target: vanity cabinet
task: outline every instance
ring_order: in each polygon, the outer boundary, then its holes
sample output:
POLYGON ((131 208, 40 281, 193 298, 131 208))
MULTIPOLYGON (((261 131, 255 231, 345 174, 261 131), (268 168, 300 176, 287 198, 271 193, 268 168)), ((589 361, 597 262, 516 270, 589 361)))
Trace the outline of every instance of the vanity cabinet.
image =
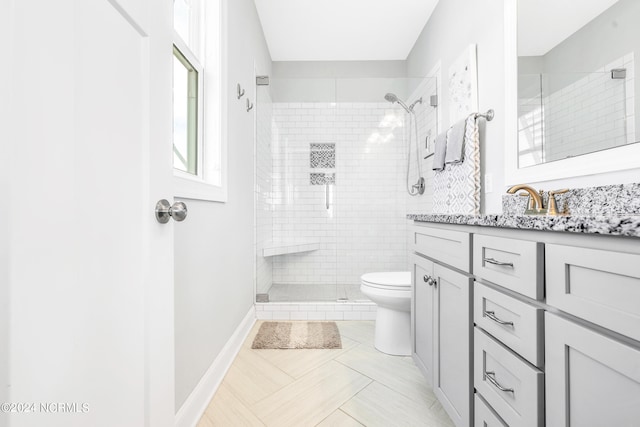
POLYGON ((546 328, 546 423, 547 427, 568 426, 592 427, 609 426, 640 426, 640 350, 610 338, 591 329, 559 316, 547 312, 545 316, 546 328))
POLYGON ((436 395, 456 425, 556 427, 640 426, 640 241, 636 239, 440 224, 415 226, 413 253, 414 287, 413 327, 414 339, 414 358, 432 384, 436 395), (438 259, 438 245, 446 247, 444 258, 438 259), (473 380, 464 385, 470 374, 473 380))
MULTIPOLYGON (((471 305, 473 280, 468 273, 461 272, 439 262, 437 258, 426 258, 418 246, 415 246, 415 253, 412 257, 413 297, 412 333, 414 346, 413 357, 427 379, 432 384, 434 392, 456 426, 472 426, 472 401, 473 397, 472 374, 472 330, 473 326, 471 305)), ((469 255, 470 237, 468 233, 454 233, 450 235, 442 234, 430 238, 447 240, 449 244, 466 246, 469 255)), ((423 241, 425 234, 416 232, 417 241, 423 241)), ((462 265, 460 259, 465 255, 458 257, 458 265, 462 265)))

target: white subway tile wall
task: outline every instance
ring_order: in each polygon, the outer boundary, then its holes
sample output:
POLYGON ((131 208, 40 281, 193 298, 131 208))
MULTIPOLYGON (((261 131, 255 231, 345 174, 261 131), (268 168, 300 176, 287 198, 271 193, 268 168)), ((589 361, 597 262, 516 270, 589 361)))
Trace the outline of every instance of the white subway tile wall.
POLYGON ((311 252, 279 256, 273 260, 273 283, 313 285, 359 283, 359 277, 366 272, 380 270, 402 270, 406 268, 406 200, 402 187, 406 155, 404 119, 400 111, 387 103, 274 103, 274 120, 277 130, 273 138, 274 235, 285 240, 297 238, 319 239, 321 249, 311 252), (335 185, 310 185, 310 174, 321 172, 310 164, 311 144, 330 143, 336 144, 335 167, 324 171, 335 173, 335 185))

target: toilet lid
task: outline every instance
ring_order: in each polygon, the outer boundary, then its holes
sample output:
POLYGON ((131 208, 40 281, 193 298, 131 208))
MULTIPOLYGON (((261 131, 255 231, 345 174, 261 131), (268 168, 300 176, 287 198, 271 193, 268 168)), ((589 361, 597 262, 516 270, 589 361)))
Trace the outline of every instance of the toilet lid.
POLYGON ((368 273, 361 276, 361 281, 365 284, 376 287, 389 288, 411 288, 411 272, 376 272, 374 273, 368 273))

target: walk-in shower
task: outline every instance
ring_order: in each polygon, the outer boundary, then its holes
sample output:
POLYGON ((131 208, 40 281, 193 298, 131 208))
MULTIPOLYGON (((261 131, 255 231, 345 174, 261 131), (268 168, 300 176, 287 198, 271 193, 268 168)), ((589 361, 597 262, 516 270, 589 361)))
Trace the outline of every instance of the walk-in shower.
POLYGON ((411 176, 422 176, 426 136, 436 131, 437 109, 420 102, 436 93, 436 79, 381 78, 377 79, 286 79, 269 76, 268 85, 256 85, 256 108, 255 182, 256 228, 256 297, 258 302, 328 302, 359 301, 365 298, 359 291, 361 274, 375 271, 406 271, 408 267, 406 232, 408 206, 420 202, 421 197, 409 197, 405 191, 408 161, 411 176), (407 147, 415 154, 416 162, 409 157, 407 147))

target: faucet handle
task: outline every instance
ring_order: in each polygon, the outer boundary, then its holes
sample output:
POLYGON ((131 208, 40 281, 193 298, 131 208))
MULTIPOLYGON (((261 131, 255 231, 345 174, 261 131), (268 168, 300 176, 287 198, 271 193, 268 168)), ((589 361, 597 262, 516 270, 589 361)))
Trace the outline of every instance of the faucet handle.
POLYGON ((561 190, 557 190, 549 191, 549 203, 548 212, 547 214, 552 216, 565 214, 565 212, 559 212, 557 208, 557 202, 555 198, 556 194, 563 194, 569 191, 568 189, 559 189, 561 190))
POLYGON ((550 197, 554 196, 558 194, 563 194, 569 191, 569 189, 565 189, 567 188, 564 189, 549 191, 549 195, 550 197))

